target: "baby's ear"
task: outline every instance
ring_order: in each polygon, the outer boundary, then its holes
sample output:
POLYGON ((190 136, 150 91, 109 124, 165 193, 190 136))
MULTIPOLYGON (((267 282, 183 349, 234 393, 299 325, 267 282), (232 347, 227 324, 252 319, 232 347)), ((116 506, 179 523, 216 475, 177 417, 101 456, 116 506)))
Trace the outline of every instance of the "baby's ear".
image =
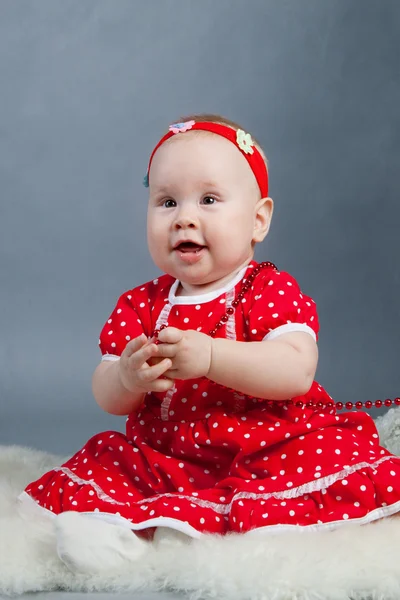
POLYGON ((274 206, 273 200, 270 198, 262 198, 257 202, 255 210, 255 220, 253 238, 252 242, 262 242, 268 233, 270 226, 272 218, 274 206))

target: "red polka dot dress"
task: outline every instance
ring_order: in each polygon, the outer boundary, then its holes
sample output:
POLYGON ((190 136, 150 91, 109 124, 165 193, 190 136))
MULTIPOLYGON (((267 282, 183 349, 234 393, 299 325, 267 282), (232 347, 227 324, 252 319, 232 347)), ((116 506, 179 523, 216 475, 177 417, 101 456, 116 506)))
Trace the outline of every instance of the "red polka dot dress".
MULTIPOLYGON (((202 533, 253 532, 335 528, 350 523, 364 524, 400 511, 400 459, 381 447, 374 421, 365 411, 336 414, 336 409, 325 405, 331 398, 316 381, 307 394, 294 400, 323 402, 324 408, 297 407, 292 403, 252 399, 203 379, 176 381, 174 387, 163 393, 148 393, 141 408, 127 417, 125 434, 109 431, 94 436, 70 459, 29 485, 20 498, 24 501, 34 501, 44 510, 54 514, 71 510, 87 513, 140 530, 162 525, 176 529, 196 538, 202 533)), ((123 294, 101 332, 100 347, 104 360, 118 360, 127 342, 144 332, 149 338, 162 324, 209 333, 238 294, 242 284, 258 263, 251 261, 226 287, 196 296, 175 296, 179 282, 167 274, 123 294)), ((315 302, 300 291, 295 279, 286 273, 267 268, 258 273, 251 287, 228 320, 217 332, 217 337, 248 342, 270 340, 286 332, 303 331, 317 339, 318 321, 315 302)))

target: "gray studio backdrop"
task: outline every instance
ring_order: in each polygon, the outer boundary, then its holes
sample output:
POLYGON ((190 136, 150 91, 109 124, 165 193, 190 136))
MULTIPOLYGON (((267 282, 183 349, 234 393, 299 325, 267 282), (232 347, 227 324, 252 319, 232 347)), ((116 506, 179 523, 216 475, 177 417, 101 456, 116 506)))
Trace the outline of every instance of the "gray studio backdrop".
POLYGON ((298 278, 303 290, 318 302, 321 325, 319 380, 338 401, 400 396, 400 283, 398 229, 399 225, 400 77, 400 3, 395 0, 146 0, 0 0, 0 411, 0 444, 22 444, 60 453, 74 452, 96 431, 124 428, 124 418, 106 415, 96 405, 91 392, 91 376, 99 360, 98 335, 120 293, 160 274, 148 255, 145 236, 146 190, 141 186, 149 152, 169 123, 180 115, 196 111, 220 112, 241 123, 261 140, 270 161, 271 195, 277 202, 272 229, 255 258, 272 261, 298 278))

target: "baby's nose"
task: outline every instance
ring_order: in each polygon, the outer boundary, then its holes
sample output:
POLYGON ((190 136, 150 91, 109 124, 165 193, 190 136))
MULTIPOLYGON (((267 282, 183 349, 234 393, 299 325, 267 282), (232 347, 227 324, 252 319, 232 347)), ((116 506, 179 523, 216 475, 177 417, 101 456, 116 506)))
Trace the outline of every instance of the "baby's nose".
POLYGON ((193 228, 198 227, 198 219, 195 215, 191 214, 191 215, 187 214, 183 214, 178 216, 175 222, 175 227, 179 229, 180 228, 193 228))

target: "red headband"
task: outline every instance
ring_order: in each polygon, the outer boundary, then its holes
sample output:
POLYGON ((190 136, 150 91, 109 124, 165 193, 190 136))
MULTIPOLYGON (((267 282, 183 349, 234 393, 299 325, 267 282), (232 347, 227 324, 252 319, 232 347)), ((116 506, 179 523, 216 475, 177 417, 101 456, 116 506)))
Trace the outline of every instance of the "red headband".
POLYGON ((174 135, 191 130, 202 130, 211 132, 220 135, 235 144, 245 157, 256 178, 261 194, 262 199, 268 197, 268 175, 265 162, 261 154, 258 150, 249 134, 240 129, 236 130, 226 125, 212 122, 196 122, 192 120, 182 123, 175 123, 169 127, 169 131, 158 143, 155 147, 150 157, 147 173, 144 179, 144 185, 147 187, 149 183, 149 174, 152 161, 155 153, 162 144, 174 135))

